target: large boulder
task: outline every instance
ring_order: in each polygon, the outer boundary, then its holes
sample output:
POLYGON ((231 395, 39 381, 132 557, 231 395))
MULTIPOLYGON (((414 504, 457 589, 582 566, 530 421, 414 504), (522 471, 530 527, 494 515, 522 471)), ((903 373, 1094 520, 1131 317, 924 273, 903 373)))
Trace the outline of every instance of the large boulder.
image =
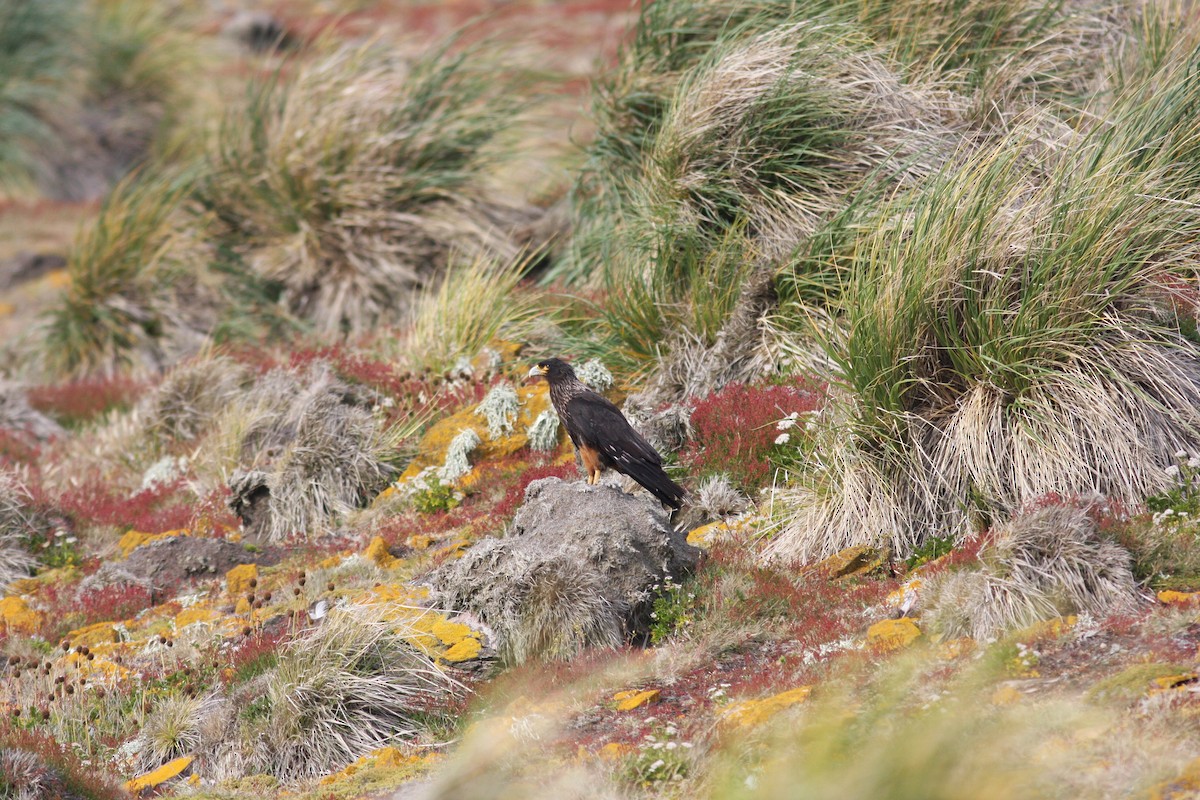
POLYGON ((503 539, 486 539, 469 548, 460 558, 436 571, 428 578, 446 607, 473 613, 494 631, 502 655, 515 664, 533 658, 567 658, 587 646, 618 646, 629 638, 644 637, 648 631, 654 593, 666 583, 679 580, 695 568, 701 551, 687 543, 685 535, 674 530, 657 504, 608 486, 548 478, 531 483, 510 530, 503 539))

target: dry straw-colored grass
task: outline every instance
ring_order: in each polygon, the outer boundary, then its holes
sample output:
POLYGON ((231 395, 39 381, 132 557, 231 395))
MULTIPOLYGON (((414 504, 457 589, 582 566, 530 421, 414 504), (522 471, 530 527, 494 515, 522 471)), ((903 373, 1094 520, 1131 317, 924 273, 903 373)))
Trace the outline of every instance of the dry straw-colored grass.
POLYGON ((25 539, 32 530, 32 513, 27 507, 29 497, 15 474, 0 470, 0 590, 15 580, 27 577, 39 566, 39 562, 25 545, 25 539))
POLYGON ((268 757, 262 766, 285 782, 326 774, 381 746, 403 742, 420 743, 427 739, 429 722, 462 687, 410 641, 420 634, 404 627, 406 623, 382 618, 378 608, 350 606, 332 610, 319 626, 284 649, 264 688, 269 708, 261 734, 266 737, 268 757))
POLYGON ((947 638, 966 636, 982 641, 1016 628, 1056 617, 1087 612, 1101 618, 1114 613, 1132 612, 1137 604, 1137 588, 1128 552, 1099 534, 1091 507, 1065 504, 1042 507, 1017 516, 994 531, 988 544, 980 552, 981 568, 946 572, 938 576, 927 589, 929 599, 924 605, 922 620, 930 629, 947 638))

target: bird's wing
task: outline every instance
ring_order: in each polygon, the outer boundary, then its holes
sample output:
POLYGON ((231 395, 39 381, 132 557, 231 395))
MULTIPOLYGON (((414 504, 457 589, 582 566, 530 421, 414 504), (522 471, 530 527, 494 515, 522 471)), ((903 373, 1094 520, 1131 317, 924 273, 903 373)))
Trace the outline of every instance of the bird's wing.
POLYGON ((661 457, 649 443, 633 429, 617 407, 595 392, 587 391, 572 398, 568 403, 570 420, 580 439, 600 450, 619 466, 627 462, 631 458, 657 465, 661 465, 661 457))

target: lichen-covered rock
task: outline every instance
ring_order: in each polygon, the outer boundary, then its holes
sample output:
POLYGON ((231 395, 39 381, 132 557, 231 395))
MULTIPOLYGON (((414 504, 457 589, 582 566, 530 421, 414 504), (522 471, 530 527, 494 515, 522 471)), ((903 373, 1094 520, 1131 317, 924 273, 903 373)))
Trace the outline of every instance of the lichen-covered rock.
POLYGON ((505 539, 488 538, 470 547, 460 558, 434 572, 429 579, 446 607, 473 612, 496 632, 503 655, 517 664, 531 658, 567 658, 587 646, 617 646, 628 637, 647 633, 654 590, 670 578, 677 579, 694 569, 700 551, 687 543, 684 534, 674 531, 657 505, 611 487, 549 478, 532 483, 505 539))
POLYGON ((878 651, 887 652, 904 648, 916 641, 921 635, 921 630, 911 618, 903 617, 898 619, 883 620, 870 626, 867 632, 867 640, 869 645, 878 651))
MULTIPOLYGON (((480 406, 473 406, 441 420, 430 428, 421 441, 417 454, 407 467, 401 479, 410 479, 430 467, 442 468, 445 464, 452 442, 465 430, 472 430, 480 440, 472 459, 478 461, 499 458, 513 454, 529 444, 529 431, 535 424, 542 413, 550 409, 548 389, 544 382, 533 386, 521 387, 515 390, 517 404, 515 416, 510 421, 511 426, 495 438, 490 435, 486 412, 480 412, 480 406)), ((565 431, 557 431, 559 440, 565 442, 565 431)), ((541 446, 546 442, 539 440, 541 446)))
POLYGON ((116 584, 132 584, 157 589, 176 586, 187 579, 222 576, 235 566, 245 563, 271 564, 278 560, 278 555, 268 551, 249 552, 243 545, 224 539, 172 535, 142 545, 133 550, 126 560, 119 562, 107 562, 81 585, 81 591, 116 584))
POLYGON ((8 633, 30 633, 38 629, 41 622, 41 614, 30 608, 28 604, 22 597, 11 596, 0 599, 0 631, 8 633))

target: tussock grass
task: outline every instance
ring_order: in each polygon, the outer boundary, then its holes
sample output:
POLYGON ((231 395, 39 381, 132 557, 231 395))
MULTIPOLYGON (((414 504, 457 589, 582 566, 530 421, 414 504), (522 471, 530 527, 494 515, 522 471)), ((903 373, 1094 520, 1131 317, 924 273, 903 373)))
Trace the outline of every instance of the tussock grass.
POLYGON ((503 200, 488 187, 486 176, 498 152, 499 137, 519 109, 519 91, 512 75, 473 50, 454 54, 444 48, 412 64, 404 64, 379 45, 344 47, 298 68, 293 79, 276 78, 253 87, 245 108, 228 115, 207 154, 205 172, 196 194, 216 218, 215 237, 241 257, 254 273, 281 286, 280 303, 322 333, 358 332, 405 319, 417 291, 438 281, 452 250, 515 256, 514 229, 533 217, 520 203, 503 200))
POLYGON ((27 547, 24 540, 33 527, 31 513, 27 506, 29 498, 27 492, 14 474, 0 470, 0 588, 7 587, 12 581, 30 576, 40 564, 27 547))
POLYGON ((1060 698, 1033 698, 1015 705, 997 707, 989 703, 978 674, 965 673, 947 684, 930 681, 917 662, 909 661, 884 671, 865 692, 839 682, 815 694, 796 719, 780 720, 760 747, 735 748, 711 782, 711 796, 729 800, 772 800, 792 797, 831 798, 885 796, 891 798, 1037 798, 1056 796, 1102 799, 1122 790, 1135 793, 1153 781, 1173 775, 1189 757, 1164 725, 1153 730, 1155 749, 1139 745, 1147 730, 1131 735, 1113 714, 1060 698), (1061 757, 1039 757, 1049 742, 1062 743, 1061 757))
POLYGON ((1099 534, 1091 508, 1066 505, 1051 505, 1021 514, 994 530, 991 540, 980 551, 981 569, 952 571, 939 575, 929 589, 930 600, 921 616, 930 628, 948 639, 967 635, 981 642, 1015 628, 1025 627, 1039 621, 1087 611, 1099 618, 1133 610, 1137 603, 1136 582, 1131 570, 1131 554, 1099 534))
POLYGON ((180 695, 171 695, 159 702, 143 722, 137 738, 136 772, 140 774, 156 769, 174 758, 195 753, 203 742, 202 730, 209 717, 218 712, 221 700, 215 696, 193 698, 180 695))
POLYGON ((373 412, 371 400, 336 379, 328 368, 318 363, 305 372, 274 371, 263 378, 217 422, 217 451, 229 459, 229 485, 234 491, 233 505, 244 516, 254 492, 265 488, 269 496, 264 515, 254 521, 252 533, 270 541, 281 541, 293 535, 312 537, 328 532, 330 526, 376 497, 394 474, 399 443, 413 434, 424 421, 417 418, 387 429, 373 412))
POLYGON ((229 358, 221 356, 202 357, 173 368, 141 404, 146 433, 153 441, 188 441, 206 431, 221 414, 243 395, 248 377, 245 368, 229 358))
POLYGON ((471 359, 496 339, 523 340, 554 317, 554 313, 547 313, 545 293, 521 286, 531 264, 531 255, 499 260, 482 256, 471 259, 451 258, 444 280, 436 286, 423 289, 417 302, 413 327, 402 348, 415 367, 428 367, 439 373, 454 367, 460 359, 471 359))
POLYGON ((429 721, 463 688, 405 638, 418 635, 416 631, 404 631, 404 623, 382 619, 375 608, 350 606, 332 610, 319 627, 292 643, 280 655, 279 663, 264 689, 270 706, 262 732, 268 740, 269 761, 263 765, 269 772, 286 781, 315 777, 339 768, 370 751, 389 744, 423 741, 429 721))
POLYGON ((48 311, 39 348, 42 365, 52 374, 110 373, 130 364, 158 368, 198 349, 215 318, 216 289, 205 261, 205 249, 182 219, 185 181, 172 176, 133 175, 117 186, 105 201, 94 225, 81 231, 69 256, 67 270, 70 281, 59 304, 48 311))
POLYGON ((66 0, 48 0, 40 3, 6 2, 0 9, 0 186, 11 189, 29 185, 37 174, 40 152, 55 139, 55 131, 48 118, 52 109, 70 96, 71 61, 78 14, 77 4, 66 0))
POLYGON ((576 563, 563 560, 545 562, 529 571, 526 583, 520 590, 521 601, 514 616, 492 619, 504 644, 503 657, 508 664, 522 664, 532 660, 569 660, 589 647, 618 648, 625 640, 624 619, 629 611, 612 600, 597 575, 580 572, 576 563))
POLYGON ((1187 167, 1200 133, 1188 111, 1197 91, 1181 55, 1158 80, 1157 103, 1134 91, 1115 106, 1112 121, 1046 164, 1032 163, 1020 138, 975 156, 916 196, 885 207, 877 229, 860 237, 849 250, 846 287, 838 304, 842 325, 824 333, 824 349, 843 377, 842 428, 815 457, 814 470, 791 496, 783 532, 769 547, 775 557, 805 560, 854 544, 887 542, 904 554, 934 531, 960 533, 1010 513, 1050 491, 1067 496, 1093 491, 1129 504, 1165 488, 1163 467, 1177 449, 1194 450, 1200 431, 1200 355, 1161 301, 1163 285, 1188 278, 1195 253, 1196 174, 1187 167))

